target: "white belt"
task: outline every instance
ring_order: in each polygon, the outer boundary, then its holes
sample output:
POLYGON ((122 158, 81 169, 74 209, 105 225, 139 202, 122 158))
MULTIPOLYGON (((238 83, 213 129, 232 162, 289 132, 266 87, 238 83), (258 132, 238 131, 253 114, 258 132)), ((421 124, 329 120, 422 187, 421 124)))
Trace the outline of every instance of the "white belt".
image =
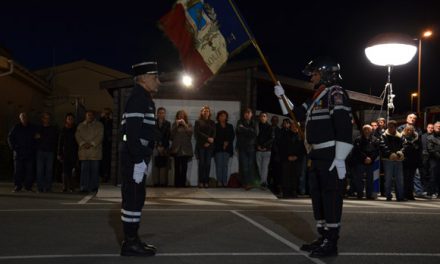
POLYGON ((318 144, 312 144, 312 149, 315 150, 331 147, 336 145, 336 141, 334 140, 330 141, 329 141, 318 144))
MULTIPOLYGON (((147 146, 149 145, 149 141, 141 138, 139 139, 141 143, 141 145, 148 147, 147 146)), ((123 140, 125 142, 127 141, 127 137, 124 133, 122 141, 123 140)))

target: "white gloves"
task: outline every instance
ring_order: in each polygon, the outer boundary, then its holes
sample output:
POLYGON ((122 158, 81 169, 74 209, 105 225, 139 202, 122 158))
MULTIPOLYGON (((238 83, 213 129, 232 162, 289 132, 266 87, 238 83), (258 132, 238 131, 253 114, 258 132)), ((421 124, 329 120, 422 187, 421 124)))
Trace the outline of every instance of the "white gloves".
POLYGON ((331 165, 329 169, 329 171, 332 171, 335 166, 337 170, 338 177, 340 180, 344 179, 346 174, 346 169, 345 160, 338 159, 334 159, 332 164, 331 165))
POLYGON ((278 84, 274 86, 274 92, 277 97, 280 97, 285 94, 283 87, 282 87, 280 82, 278 82, 278 84))
POLYGON ((133 175, 133 179, 138 185, 141 181, 142 182, 144 175, 147 169, 148 168, 146 163, 143 161, 134 165, 133 175))
POLYGON ((289 109, 293 109, 294 105, 293 104, 285 95, 285 93, 283 87, 282 87, 280 82, 278 82, 277 85, 274 86, 274 92, 275 94, 278 98, 281 109, 283 114, 286 115, 288 114, 288 110, 286 106, 283 101, 282 96, 285 98, 289 109))

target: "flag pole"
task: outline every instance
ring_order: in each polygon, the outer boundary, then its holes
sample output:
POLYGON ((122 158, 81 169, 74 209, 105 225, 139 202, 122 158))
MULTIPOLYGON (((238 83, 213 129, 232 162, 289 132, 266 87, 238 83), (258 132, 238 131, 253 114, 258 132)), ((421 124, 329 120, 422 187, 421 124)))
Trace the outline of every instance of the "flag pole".
MULTIPOLYGON (((256 40, 251 33, 243 19, 240 14, 237 8, 233 2, 233 0, 228 0, 230 4, 241 24, 260 57, 268 73, 274 84, 276 86, 279 82, 272 70, 268 62, 256 40)), ((289 105, 285 96, 286 95, 282 95, 281 98, 288 111, 293 123, 298 130, 298 133, 303 140, 304 138, 304 134, 295 116, 295 115, 289 105)))

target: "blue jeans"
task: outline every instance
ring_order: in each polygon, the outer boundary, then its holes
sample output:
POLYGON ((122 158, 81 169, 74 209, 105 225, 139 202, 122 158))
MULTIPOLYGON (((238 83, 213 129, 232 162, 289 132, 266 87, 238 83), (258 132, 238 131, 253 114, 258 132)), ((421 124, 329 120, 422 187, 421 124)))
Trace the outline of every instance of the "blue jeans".
POLYGON ((397 200, 401 200, 404 198, 403 189, 403 170, 402 161, 383 160, 384 169, 385 175, 385 193, 387 198, 392 198, 392 194, 391 194, 393 178, 395 179, 396 192, 396 196, 397 200))
POLYGON ((201 183, 209 183, 209 177, 210 173, 211 161, 213 153, 213 150, 212 150, 208 148, 199 148, 198 151, 199 156, 198 171, 198 182, 201 183))
POLYGON ((417 169, 415 174, 414 177, 414 191, 416 194, 417 195, 421 195, 423 194, 425 190, 424 191, 424 186, 423 186, 420 173, 420 169, 417 169))
POLYGON ((229 153, 225 152, 217 152, 215 155, 216 175, 218 183, 222 184, 225 186, 227 185, 228 175, 229 155, 229 153))
POLYGON ((94 191, 98 191, 97 190, 99 186, 99 169, 100 161, 98 160, 82 160, 81 163, 81 169, 80 186, 80 190, 90 192, 94 191))
POLYGON ((366 175, 366 179, 365 183, 366 195, 367 199, 372 197, 373 189, 373 166, 371 165, 366 165, 361 163, 357 163, 355 169, 354 182, 356 186, 357 196, 359 197, 363 197, 364 184, 363 182, 364 172, 366 175))
POLYGON ((37 187, 40 192, 49 191, 51 190, 53 175, 53 169, 54 153, 52 152, 38 151, 37 154, 37 165, 36 163, 37 171, 37 187))
POLYGON ((241 176, 241 184, 244 185, 250 185, 255 184, 256 164, 256 155, 255 150, 240 150, 238 151, 239 155, 239 172, 241 176))

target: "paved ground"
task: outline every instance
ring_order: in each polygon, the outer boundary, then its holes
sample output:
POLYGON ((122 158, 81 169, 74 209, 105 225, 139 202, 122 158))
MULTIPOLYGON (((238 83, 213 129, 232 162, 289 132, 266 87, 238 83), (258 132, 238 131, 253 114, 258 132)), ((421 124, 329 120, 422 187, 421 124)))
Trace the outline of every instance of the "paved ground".
POLYGON ((316 260, 299 251, 298 246, 314 237, 314 226, 309 199, 279 200, 266 191, 256 190, 247 191, 235 189, 212 189, 202 190, 195 188, 175 189, 171 188, 157 189, 147 188, 148 197, 144 211, 140 233, 142 238, 158 247, 158 256, 146 259, 118 257, 121 235, 119 190, 112 186, 103 186, 97 196, 91 195, 52 193, 11 193, 10 184, 2 183, 0 187, 0 263, 166 263, 377 263, 440 263, 440 200, 420 200, 402 203, 395 202, 346 200, 344 205, 343 226, 340 243, 340 255, 335 258, 316 260))

